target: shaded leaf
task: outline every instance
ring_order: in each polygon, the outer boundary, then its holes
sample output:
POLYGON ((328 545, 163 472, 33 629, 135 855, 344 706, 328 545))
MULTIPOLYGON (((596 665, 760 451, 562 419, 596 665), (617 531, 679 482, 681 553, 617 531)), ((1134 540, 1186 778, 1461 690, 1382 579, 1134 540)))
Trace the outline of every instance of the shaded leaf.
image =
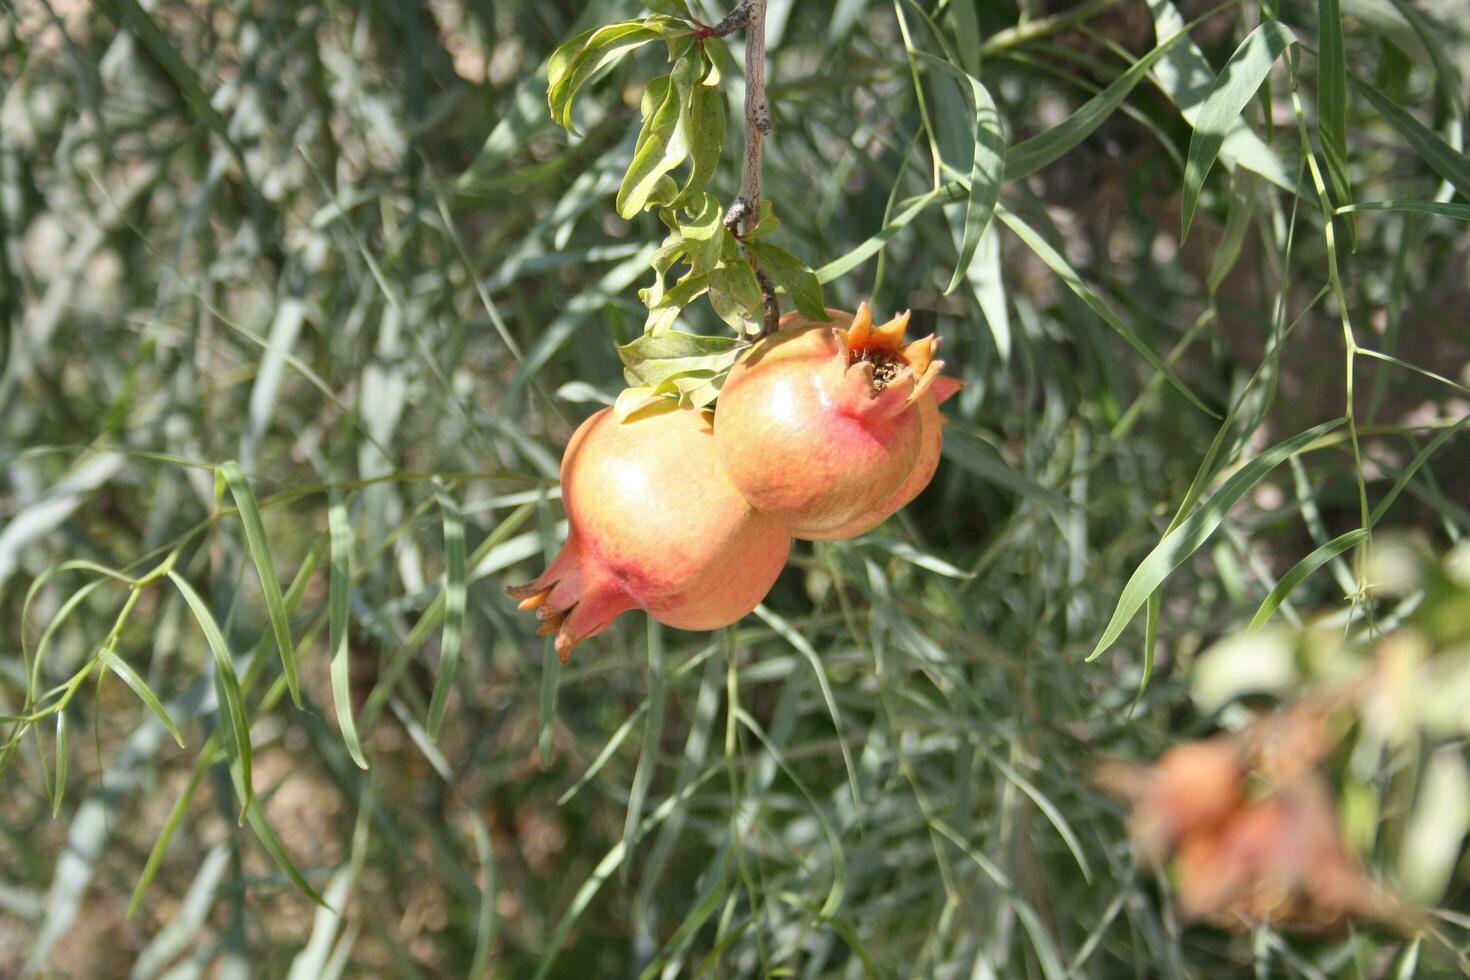
POLYGON ((1342 425, 1345 419, 1339 418, 1319 425, 1277 444, 1246 463, 1188 518, 1156 546, 1131 575, 1121 594, 1114 612, 1097 644, 1087 659, 1092 661, 1113 644, 1137 611, 1168 575, 1208 540, 1237 501, 1277 465, 1308 447, 1312 442, 1342 425))
POLYGON ((789 253, 768 243, 747 241, 746 246, 757 258, 762 268, 777 286, 785 290, 803 316, 813 320, 826 321, 827 317, 823 303, 820 283, 810 268, 789 253))
POLYGON ((1217 156, 1226 136, 1256 92, 1285 48, 1297 39, 1290 29, 1276 20, 1268 20, 1259 25, 1240 45, 1218 75, 1201 107, 1189 148, 1184 179, 1181 238, 1187 236, 1204 181, 1217 156))

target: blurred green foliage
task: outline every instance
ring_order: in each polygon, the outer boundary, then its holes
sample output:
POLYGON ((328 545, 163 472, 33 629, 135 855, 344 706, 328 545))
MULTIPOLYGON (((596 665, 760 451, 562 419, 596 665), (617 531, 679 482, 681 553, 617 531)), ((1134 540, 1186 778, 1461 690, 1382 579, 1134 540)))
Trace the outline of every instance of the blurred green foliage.
MULTIPOLYGON (((0 804, 0 975, 111 976, 1185 976, 1461 976, 1469 937, 1461 843, 1431 816, 1463 810, 1464 728, 1413 732, 1342 773, 1344 819, 1369 866, 1435 906, 1435 930, 1230 933, 1179 921, 1164 882, 1135 866, 1119 808, 1088 783, 1101 754, 1143 759, 1238 715, 1234 688, 1202 710, 1189 696, 1198 652, 1251 621, 1318 625, 1365 648, 1424 607, 1432 630, 1462 630, 1463 594, 1433 575, 1392 593, 1375 578, 1389 530, 1442 552, 1466 532, 1470 172, 1462 143, 1470 52, 1461 0, 1304 2, 770 2, 766 190, 782 220, 771 241, 816 269, 831 307, 913 308, 916 329, 941 333, 949 370, 961 378, 938 479, 914 505, 862 540, 800 547, 764 608, 720 635, 675 634, 627 615, 561 669, 501 588, 528 578, 558 543, 557 458, 572 425, 625 384, 615 347, 640 336, 659 220, 618 218, 614 201, 633 152, 642 84, 664 68, 653 46, 589 83, 564 134, 547 113, 545 58, 574 33, 641 14, 633 2, 274 2, 0 0, 0 707, 6 792, 0 804), (995 219, 973 239, 976 146, 994 152, 1006 149, 995 219)), ((738 187, 739 64, 723 82, 731 128, 709 191, 727 202, 738 187)), ((713 310, 695 304, 680 330, 722 332, 713 310)))

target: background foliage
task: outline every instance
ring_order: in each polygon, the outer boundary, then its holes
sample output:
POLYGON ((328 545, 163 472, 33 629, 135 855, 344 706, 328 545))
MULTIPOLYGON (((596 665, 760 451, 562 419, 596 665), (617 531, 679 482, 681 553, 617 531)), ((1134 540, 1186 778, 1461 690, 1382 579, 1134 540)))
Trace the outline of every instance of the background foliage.
MULTIPOLYGON (((556 460, 572 425, 624 384, 613 347, 639 335, 658 220, 618 218, 613 201, 632 154, 641 84, 663 68, 651 47, 584 91, 571 139, 547 115, 545 57, 572 33, 640 14, 633 3, 336 0, 325 4, 0 0, 0 461, 0 699, 6 791, 0 799, 0 975, 42 969, 59 976, 622 975, 978 976, 1461 975, 1466 877, 1459 859, 1464 733, 1419 734, 1354 770, 1371 818, 1354 842, 1390 880, 1433 751, 1440 851, 1427 868, 1439 927, 1414 939, 1377 927, 1324 936, 1233 934, 1177 921, 1161 878, 1134 866, 1119 808, 1088 784, 1101 755, 1144 759, 1217 723, 1188 697, 1196 653, 1258 614, 1366 642, 1413 611, 1428 585, 1380 595, 1367 543, 1400 534, 1440 551, 1465 533, 1470 165, 1462 151, 1470 41, 1459 1, 965 3, 772 0, 766 186, 783 222, 770 240, 818 270, 829 306, 912 309, 968 386, 954 402, 939 479, 913 506, 862 540, 801 548, 763 609, 718 636, 666 632, 629 615, 561 668, 504 596, 557 545, 556 460), (1007 157, 996 218, 961 264, 977 132, 1003 134, 1007 157), (974 79, 995 102, 979 129, 974 79)), ((737 186, 739 87, 731 65, 725 161, 709 187, 727 201, 737 186)), ((680 329, 725 329, 701 303, 680 329)), ((1245 656, 1225 690, 1251 687, 1245 656)))

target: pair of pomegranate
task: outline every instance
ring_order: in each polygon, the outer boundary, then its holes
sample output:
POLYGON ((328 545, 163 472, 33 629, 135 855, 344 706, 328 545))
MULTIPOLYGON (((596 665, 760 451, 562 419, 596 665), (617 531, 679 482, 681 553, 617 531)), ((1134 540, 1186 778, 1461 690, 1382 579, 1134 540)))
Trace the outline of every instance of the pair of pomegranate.
POLYGON ((934 336, 903 344, 909 313, 877 327, 866 304, 854 314, 831 310, 826 324, 786 314, 777 332, 755 344, 731 369, 714 414, 666 401, 617 421, 609 408, 596 413, 577 428, 564 453, 561 467, 562 495, 571 530, 564 548, 540 577, 508 590, 524 610, 535 610, 564 662, 576 644, 601 631, 623 611, 640 607, 665 626, 706 631, 738 621, 763 599, 786 562, 793 537, 810 540, 848 538, 867 532, 916 496, 931 480, 940 458, 942 416, 937 407, 960 383, 940 376, 934 336))

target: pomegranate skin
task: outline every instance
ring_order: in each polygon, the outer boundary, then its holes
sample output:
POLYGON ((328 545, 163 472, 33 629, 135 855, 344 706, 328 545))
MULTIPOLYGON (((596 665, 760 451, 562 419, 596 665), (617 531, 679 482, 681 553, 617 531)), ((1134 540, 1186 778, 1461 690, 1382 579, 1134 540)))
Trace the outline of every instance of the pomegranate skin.
POLYGON ((870 529, 926 486, 938 459, 938 405, 930 390, 943 363, 932 359, 938 342, 932 337, 902 345, 908 313, 875 328, 869 308, 863 304, 854 315, 829 309, 830 323, 816 323, 791 312, 782 318, 780 331, 758 343, 735 364, 722 388, 714 427, 719 456, 735 485, 756 509, 784 521, 800 539, 846 537, 870 529), (931 401, 933 434, 926 433, 924 399, 931 401))
POLYGON ((733 486, 719 462, 707 413, 668 402, 639 411, 621 423, 605 408, 587 419, 569 440, 561 465, 563 501, 571 528, 564 548, 542 574, 528 584, 507 589, 524 610, 535 610, 542 623, 540 633, 556 633, 555 647, 564 662, 577 643, 600 632, 621 612, 640 607, 664 625, 690 630, 711 630, 738 621, 761 601, 785 565, 791 542, 789 530, 776 519, 755 511, 733 486))
POLYGON ((836 528, 820 531, 797 533, 796 537, 806 540, 837 540, 855 537, 869 532, 917 497, 933 479, 942 455, 943 427, 947 420, 938 406, 962 387, 962 381, 942 376, 934 379, 931 389, 917 400, 921 421, 921 429, 919 453, 908 475, 893 492, 870 512, 836 528))

